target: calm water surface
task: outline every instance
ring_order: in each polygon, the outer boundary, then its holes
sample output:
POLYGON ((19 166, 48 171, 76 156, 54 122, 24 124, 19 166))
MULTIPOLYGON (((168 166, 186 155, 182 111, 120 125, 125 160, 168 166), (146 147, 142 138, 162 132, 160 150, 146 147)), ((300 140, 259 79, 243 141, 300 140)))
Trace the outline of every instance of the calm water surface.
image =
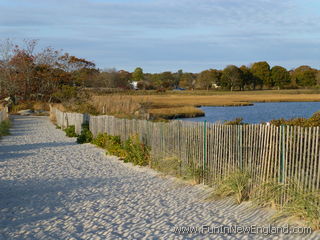
POLYGON ((246 123, 254 123, 267 122, 273 119, 283 118, 287 119, 299 117, 304 117, 309 118, 315 112, 320 111, 320 102, 278 102, 274 103, 256 103, 252 106, 226 107, 200 107, 205 113, 206 117, 192 118, 185 118, 180 120, 191 121, 202 121, 206 120, 209 122, 215 122, 219 121, 232 120, 236 118, 242 117, 246 123))

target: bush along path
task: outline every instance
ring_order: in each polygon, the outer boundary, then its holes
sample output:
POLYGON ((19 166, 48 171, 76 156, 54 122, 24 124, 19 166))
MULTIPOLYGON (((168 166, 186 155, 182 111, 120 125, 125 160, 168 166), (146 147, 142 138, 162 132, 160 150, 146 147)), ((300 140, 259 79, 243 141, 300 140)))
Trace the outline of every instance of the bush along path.
MULTIPOLYGON (((242 233, 250 230, 254 233, 259 231, 257 227, 267 226, 272 212, 251 207, 249 203, 236 204, 229 199, 214 201, 206 200, 210 193, 205 187, 188 185, 175 179, 163 177, 154 171, 145 167, 139 167, 120 161, 115 157, 106 156, 105 151, 90 144, 76 144, 76 138, 67 138, 64 132, 58 129, 45 117, 23 117, 15 116, 13 120, 13 126, 10 136, 3 137, 0 142, 0 239, 218 239, 319 239, 320 235, 316 232, 309 234, 290 234, 282 233, 265 235, 267 229, 261 230, 262 234, 254 234, 242 233), (237 227, 238 233, 234 233, 237 227)), ((293 229, 288 229, 283 224, 285 232, 293 229)))

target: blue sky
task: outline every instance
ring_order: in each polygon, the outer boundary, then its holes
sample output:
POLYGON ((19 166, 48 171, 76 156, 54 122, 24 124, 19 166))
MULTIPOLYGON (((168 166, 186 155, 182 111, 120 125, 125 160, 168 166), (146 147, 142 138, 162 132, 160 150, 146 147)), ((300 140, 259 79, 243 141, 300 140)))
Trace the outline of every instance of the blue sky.
POLYGON ((50 46, 56 49, 62 49, 67 52, 78 57, 82 57, 95 62, 100 69, 109 68, 124 69, 132 72, 139 65, 146 72, 176 71, 182 69, 187 72, 197 72, 210 68, 223 69, 227 64, 246 65, 258 61, 265 60, 269 62, 271 66, 281 65, 289 69, 303 65, 309 65, 319 69, 320 43, 320 0, 315 0, 0 0, 0 39, 10 38, 16 41, 24 39, 39 39, 40 47, 50 46))

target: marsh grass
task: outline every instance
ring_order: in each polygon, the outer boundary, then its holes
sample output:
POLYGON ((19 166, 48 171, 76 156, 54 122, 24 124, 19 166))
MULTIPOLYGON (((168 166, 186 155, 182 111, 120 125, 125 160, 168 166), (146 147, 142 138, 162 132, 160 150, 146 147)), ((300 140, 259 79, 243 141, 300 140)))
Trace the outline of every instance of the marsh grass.
POLYGON ((181 107, 175 107, 157 108, 153 108, 148 110, 148 113, 150 113, 150 118, 153 119, 160 119, 158 118, 166 119, 181 118, 185 117, 189 118, 196 117, 204 116, 205 114, 202 110, 193 106, 185 106, 181 107))
POLYGON ((145 118, 145 114, 149 114, 150 119, 171 119, 181 117, 189 117, 204 116, 202 110, 197 108, 199 106, 242 106, 253 105, 254 102, 283 102, 306 101, 320 101, 319 90, 286 90, 274 91, 252 91, 236 92, 212 91, 182 91, 178 93, 173 91, 169 91, 163 94, 156 94, 151 91, 139 91, 123 92, 120 94, 93 95, 89 102, 97 109, 98 113, 129 118, 138 118, 142 116, 145 118))

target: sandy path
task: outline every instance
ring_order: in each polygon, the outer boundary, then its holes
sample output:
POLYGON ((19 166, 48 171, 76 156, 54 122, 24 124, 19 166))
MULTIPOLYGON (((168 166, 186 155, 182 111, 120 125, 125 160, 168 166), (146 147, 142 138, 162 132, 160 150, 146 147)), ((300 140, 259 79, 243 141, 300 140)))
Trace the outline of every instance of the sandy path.
MULTIPOLYGON (((89 144, 77 145, 74 138, 68 138, 44 117, 15 117, 11 136, 6 137, 0 140, 0 239, 301 239, 303 235, 274 235, 270 236, 241 234, 211 234, 195 233, 187 235, 174 232, 175 227, 200 227, 205 224, 212 227, 233 225, 246 226, 255 224, 262 225, 267 221, 266 211, 249 208, 247 203, 236 206, 229 201, 220 201, 210 202, 204 200, 206 193, 201 187, 188 186, 160 176, 151 170, 132 166, 121 162, 111 157, 106 157, 102 151, 89 144)), ((307 235, 308 239, 320 239, 320 234, 307 235)))

